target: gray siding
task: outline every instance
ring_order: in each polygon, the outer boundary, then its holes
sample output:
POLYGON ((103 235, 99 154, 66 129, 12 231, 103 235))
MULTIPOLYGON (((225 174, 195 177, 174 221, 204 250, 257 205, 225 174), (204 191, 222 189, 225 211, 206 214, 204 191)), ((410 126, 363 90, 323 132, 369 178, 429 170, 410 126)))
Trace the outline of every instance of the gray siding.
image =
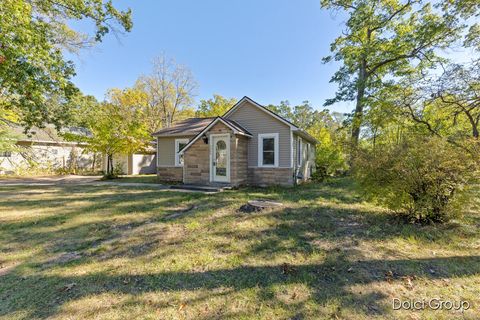
POLYGON ((180 136, 178 137, 157 137, 157 148, 158 166, 175 166, 175 139, 190 139, 194 136, 180 136))
POLYGON ((291 167, 291 151, 290 147, 291 135, 290 127, 247 101, 238 106, 236 110, 227 117, 237 122, 250 132, 254 136, 249 140, 248 149, 248 167, 258 167, 258 134, 267 133, 279 133, 279 167, 291 167))

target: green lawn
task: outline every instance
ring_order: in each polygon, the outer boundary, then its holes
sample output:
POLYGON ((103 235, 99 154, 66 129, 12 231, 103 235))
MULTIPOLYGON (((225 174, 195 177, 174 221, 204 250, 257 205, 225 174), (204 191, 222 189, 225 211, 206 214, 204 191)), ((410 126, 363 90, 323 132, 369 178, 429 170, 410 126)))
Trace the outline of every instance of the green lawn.
POLYGON ((121 176, 120 178, 112 180, 110 180, 114 182, 125 183, 159 183, 157 179, 157 175, 153 174, 149 174, 151 175, 139 175, 121 176))
POLYGON ((323 185, 309 185, 291 189, 241 189, 210 195, 118 186, 0 187, 0 319, 320 319, 477 319, 480 303, 480 207, 466 208, 467 217, 442 226, 424 226, 404 225, 374 205, 363 202, 348 179, 339 179, 323 185), (409 299, 436 298, 469 301, 472 307, 464 313, 449 311, 393 311, 392 298, 409 299), (275 199, 284 203, 283 209, 258 213, 241 213, 237 209, 248 200, 258 198, 275 199))

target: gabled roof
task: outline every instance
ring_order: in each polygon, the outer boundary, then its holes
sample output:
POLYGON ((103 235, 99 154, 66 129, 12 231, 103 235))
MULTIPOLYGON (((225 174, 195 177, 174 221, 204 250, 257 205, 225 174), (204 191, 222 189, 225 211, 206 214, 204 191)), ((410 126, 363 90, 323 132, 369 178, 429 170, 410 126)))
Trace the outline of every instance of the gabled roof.
POLYGON ((24 127, 16 123, 8 121, 3 121, 7 128, 13 139, 24 142, 44 143, 48 143, 69 144, 76 144, 76 142, 68 141, 61 134, 73 134, 87 137, 91 136, 90 131, 85 128, 77 127, 68 127, 62 128, 59 133, 53 125, 47 124, 44 128, 32 127, 26 134, 24 127))
POLYGON ((291 128, 293 132, 314 143, 317 143, 318 141, 305 131, 286 119, 256 102, 250 98, 245 96, 240 100, 229 110, 221 117, 226 118, 237 110, 243 103, 248 101, 251 104, 270 115, 291 128))
POLYGON ((222 117, 217 117, 201 131, 191 140, 179 151, 183 152, 187 149, 196 141, 206 132, 216 124, 216 123, 221 122, 228 127, 236 134, 243 135, 248 137, 252 137, 252 136, 249 132, 236 122, 232 120, 226 119, 222 117))
POLYGON ((280 121, 293 129, 299 129, 298 127, 288 120, 284 118, 263 106, 258 103, 250 98, 246 96, 245 96, 241 99, 230 109, 221 117, 226 118, 238 109, 243 103, 247 101, 261 110, 265 112, 280 121))
POLYGON ((176 136, 195 135, 202 130, 216 118, 212 117, 210 118, 191 118, 180 121, 171 127, 162 129, 152 134, 152 136, 176 136))
MULTIPOLYGON (((242 134, 247 136, 251 136, 251 134, 235 121, 234 121, 227 118, 245 102, 248 102, 276 119, 290 127, 292 131, 308 140, 317 143, 316 139, 315 139, 306 132, 295 125, 291 122, 256 102, 247 96, 246 96, 241 99, 233 106, 221 117, 201 118, 189 118, 176 123, 174 126, 162 129, 152 134, 152 135, 156 137, 190 136, 195 136, 194 139, 201 133, 203 134, 212 123, 218 119, 233 130, 237 134, 242 134)), ((188 145, 183 148, 184 151, 188 145)))

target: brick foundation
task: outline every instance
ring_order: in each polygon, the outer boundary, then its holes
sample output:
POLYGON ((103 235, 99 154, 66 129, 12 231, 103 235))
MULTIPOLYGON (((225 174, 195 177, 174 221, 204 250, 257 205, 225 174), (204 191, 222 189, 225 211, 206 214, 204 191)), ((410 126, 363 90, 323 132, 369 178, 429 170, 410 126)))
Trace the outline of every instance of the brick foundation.
POLYGON ((293 186, 293 168, 248 168, 248 185, 261 186, 280 185, 283 186, 293 186))

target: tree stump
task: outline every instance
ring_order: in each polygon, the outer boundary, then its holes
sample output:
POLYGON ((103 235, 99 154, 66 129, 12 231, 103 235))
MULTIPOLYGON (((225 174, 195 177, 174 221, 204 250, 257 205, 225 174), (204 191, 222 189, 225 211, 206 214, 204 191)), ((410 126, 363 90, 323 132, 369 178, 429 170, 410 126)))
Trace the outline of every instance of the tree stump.
POLYGON ((283 204, 279 202, 268 200, 251 200, 246 204, 241 206, 240 209, 241 212, 249 213, 254 212, 259 212, 268 209, 272 209, 280 207, 284 206, 283 205, 283 204))

